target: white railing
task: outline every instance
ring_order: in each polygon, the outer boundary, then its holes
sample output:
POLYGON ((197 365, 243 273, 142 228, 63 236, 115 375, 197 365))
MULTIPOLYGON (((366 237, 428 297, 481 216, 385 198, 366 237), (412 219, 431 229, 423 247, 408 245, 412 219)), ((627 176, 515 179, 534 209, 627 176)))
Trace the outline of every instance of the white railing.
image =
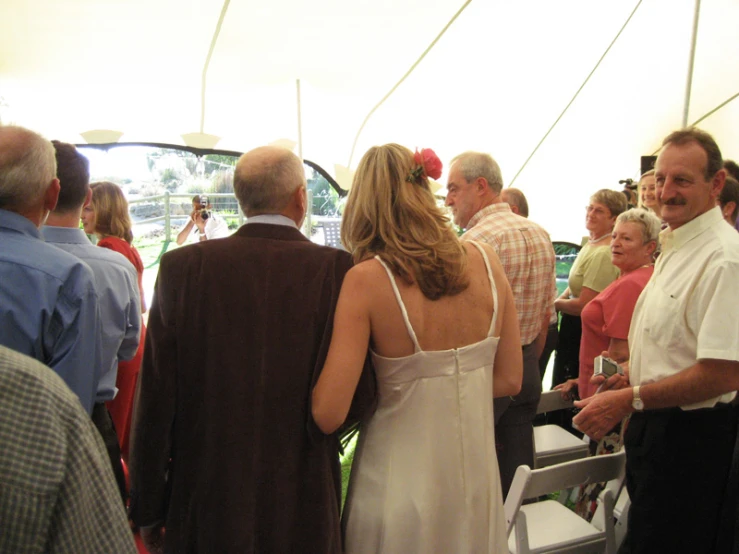
MULTIPOLYGON (((149 223, 164 222, 165 234, 165 241, 171 241, 171 217, 178 217, 187 218, 190 214, 190 208, 184 214, 172 214, 172 199, 186 199, 189 207, 192 198, 196 194, 186 193, 171 193, 167 191, 163 194, 128 200, 132 221, 136 225, 149 223), (160 200, 163 205, 163 215, 139 219, 133 216, 134 206, 147 203, 155 203, 160 200)), ((235 213, 230 210, 226 212, 218 209, 214 209, 223 219, 238 219, 238 227, 244 223, 245 217, 234 194, 235 193, 205 193, 213 205, 212 200, 222 198, 232 199, 235 207, 235 213)), ((302 231, 309 237, 314 218, 312 211, 312 191, 308 190, 308 210, 302 231)), ((176 204, 183 204, 183 201, 176 204)))

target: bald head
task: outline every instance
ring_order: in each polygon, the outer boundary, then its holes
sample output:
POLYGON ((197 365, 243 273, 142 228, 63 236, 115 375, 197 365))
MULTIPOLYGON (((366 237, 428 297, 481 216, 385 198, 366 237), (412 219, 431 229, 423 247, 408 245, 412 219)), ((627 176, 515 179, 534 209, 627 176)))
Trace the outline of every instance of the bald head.
POLYGON ((510 188, 503 189, 501 193, 501 200, 510 205, 512 211, 524 217, 528 218, 529 213, 528 204, 525 195, 520 189, 509 187, 510 188))
POLYGON ((56 176, 55 150, 50 141, 27 129, 15 126, 0 126, 0 208, 18 212, 23 212, 41 202, 56 176))
POLYGON ((282 214, 287 209, 298 189, 305 188, 306 182, 302 161, 290 151, 284 148, 272 146, 266 146, 254 149, 242 155, 236 166, 234 178, 234 190, 243 212, 249 217, 262 214, 282 214))

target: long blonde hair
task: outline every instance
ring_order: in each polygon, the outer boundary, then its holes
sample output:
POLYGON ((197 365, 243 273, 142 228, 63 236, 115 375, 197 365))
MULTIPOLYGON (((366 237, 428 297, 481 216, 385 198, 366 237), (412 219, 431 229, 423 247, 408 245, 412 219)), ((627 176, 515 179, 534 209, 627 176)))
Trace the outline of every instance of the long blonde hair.
POLYGON ((95 233, 104 236, 111 236, 120 238, 131 244, 133 239, 132 226, 129 214, 127 201, 119 186, 110 182, 104 181, 91 184, 92 196, 92 204, 95 215, 95 233))
POLYGON ((448 219, 438 207, 425 177, 418 182, 410 182, 406 180, 415 164, 411 150, 396 144, 389 144, 371 148, 360 161, 344 211, 341 233, 342 242, 353 255, 355 263, 379 255, 399 277, 409 284, 416 283, 425 297, 435 300, 443 296, 458 294, 468 286, 466 251, 451 226, 448 219))

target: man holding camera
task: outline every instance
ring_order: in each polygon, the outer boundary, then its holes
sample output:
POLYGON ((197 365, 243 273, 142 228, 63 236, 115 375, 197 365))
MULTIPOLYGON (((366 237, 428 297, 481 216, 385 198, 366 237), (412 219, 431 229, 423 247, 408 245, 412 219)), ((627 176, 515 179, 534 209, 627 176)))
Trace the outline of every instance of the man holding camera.
POLYGON ((723 189, 726 173, 718 146, 710 134, 691 128, 674 132, 666 138, 654 168, 662 219, 670 226, 659 235, 662 248, 653 275, 636 304, 629 333, 630 359, 629 384, 622 377, 612 376, 603 387, 608 390, 575 404, 583 409, 573 420, 580 430, 596 440, 631 412, 632 416, 623 440, 626 450, 626 484, 632 504, 629 513, 627 534, 619 552, 730 552, 733 535, 732 520, 737 501, 724 493, 731 482, 730 472, 737 431, 737 413, 731 403, 739 386, 739 351, 735 342, 739 332, 739 315, 732 300, 739 277, 739 236, 724 221, 715 200, 723 189), (691 509, 690 503, 698 498, 699 509, 691 509), (675 502, 676 493, 685 501, 675 502))
POLYGON ((195 195, 192 200, 193 209, 187 223, 178 234, 176 241, 179 246, 186 242, 193 232, 196 227, 198 232, 199 241, 202 241, 219 238, 224 238, 230 235, 227 222, 211 210, 212 208, 206 195, 195 195))

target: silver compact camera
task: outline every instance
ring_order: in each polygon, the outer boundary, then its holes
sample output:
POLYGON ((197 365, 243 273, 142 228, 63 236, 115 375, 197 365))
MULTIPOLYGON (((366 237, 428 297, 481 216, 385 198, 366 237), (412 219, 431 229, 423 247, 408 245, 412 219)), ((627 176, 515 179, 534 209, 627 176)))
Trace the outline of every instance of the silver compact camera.
POLYGON ((597 356, 594 360, 594 375, 602 375, 608 378, 616 374, 623 374, 623 369, 613 360, 607 357, 597 356))

